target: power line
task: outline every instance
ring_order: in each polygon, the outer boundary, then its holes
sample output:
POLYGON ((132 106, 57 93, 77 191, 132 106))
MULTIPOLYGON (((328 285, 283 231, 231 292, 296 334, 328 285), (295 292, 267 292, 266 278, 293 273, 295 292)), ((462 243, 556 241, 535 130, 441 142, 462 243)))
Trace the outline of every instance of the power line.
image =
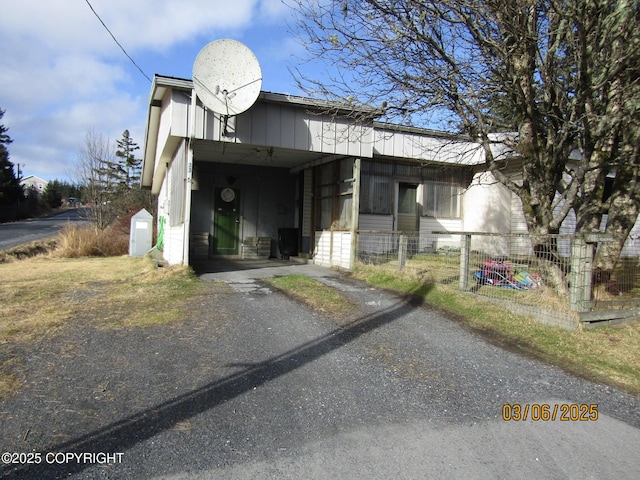
POLYGON ((90 3, 89 0, 85 0, 87 4, 97 18, 112 38, 122 51, 133 64, 148 81, 152 82, 151 78, 148 76, 134 60, 126 51, 122 45, 121 45, 113 34, 109 29, 90 3))

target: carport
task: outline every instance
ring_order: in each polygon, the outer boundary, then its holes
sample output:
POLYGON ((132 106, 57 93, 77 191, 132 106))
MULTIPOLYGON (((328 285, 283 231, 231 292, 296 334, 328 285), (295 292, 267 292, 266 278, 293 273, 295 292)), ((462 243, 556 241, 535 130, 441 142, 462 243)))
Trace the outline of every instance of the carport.
POLYGON ((197 97, 191 80, 156 75, 152 86, 145 143, 142 185, 158 195, 158 219, 163 239, 163 257, 171 264, 189 264, 190 260, 223 256, 235 258, 266 258, 280 256, 283 252, 288 255, 311 256, 321 238, 315 231, 328 230, 350 234, 346 245, 339 245, 348 261, 355 246, 358 206, 357 196, 360 158, 370 158, 373 153, 372 111, 345 110, 330 104, 288 95, 261 92, 255 104, 245 112, 235 116, 223 116, 206 109, 197 97))

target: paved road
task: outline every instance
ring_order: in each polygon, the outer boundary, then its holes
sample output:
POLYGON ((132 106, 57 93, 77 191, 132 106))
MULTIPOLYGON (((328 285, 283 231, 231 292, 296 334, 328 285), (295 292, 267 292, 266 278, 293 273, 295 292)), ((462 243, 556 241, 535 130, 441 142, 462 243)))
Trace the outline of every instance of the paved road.
POLYGON ((62 228, 69 224, 73 224, 86 221, 86 215, 81 215, 82 209, 69 209, 57 214, 43 218, 34 219, 11 223, 0 224, 0 250, 8 249, 23 244, 57 235, 62 228))
MULTIPOLYGON (((217 273, 200 273, 203 280, 227 283, 199 304, 193 320, 178 327, 87 333, 71 331, 57 353, 55 341, 44 352, 29 359, 30 368, 43 376, 35 379, 29 393, 60 427, 52 432, 45 414, 19 425, 5 449, 47 446, 47 451, 122 453, 122 462, 105 466, 69 462, 65 465, 39 465, 17 470, 5 469, 6 478, 139 479, 330 479, 516 478, 529 479, 637 478, 640 471, 640 398, 565 374, 559 369, 504 350, 435 311, 413 305, 383 291, 349 281, 337 273, 311 265, 293 266, 277 262, 244 264, 240 271, 229 264, 217 273), (261 277, 291 273, 307 274, 347 293, 359 307, 351 318, 331 319, 310 311, 260 282, 261 277), (550 405, 597 404, 597 421, 503 421, 503 404, 550 405), (71 396, 39 395, 54 383, 71 396), (75 378, 72 363, 82 366, 83 378, 75 378)), ((18 397, 2 405, 7 423, 33 413, 34 403, 23 406, 18 397)))

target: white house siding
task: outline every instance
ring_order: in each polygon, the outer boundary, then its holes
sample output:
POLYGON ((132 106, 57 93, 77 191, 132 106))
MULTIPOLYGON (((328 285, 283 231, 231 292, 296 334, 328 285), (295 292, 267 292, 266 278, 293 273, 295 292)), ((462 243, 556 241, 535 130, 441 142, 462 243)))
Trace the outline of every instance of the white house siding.
MULTIPOLYGON (((563 257, 569 257, 571 253, 571 238, 562 238, 562 235, 571 235, 575 233, 576 223, 576 218, 575 213, 572 209, 567 215, 560 227, 559 232, 561 236, 557 242, 558 254, 563 257)), ((511 233, 527 233, 528 229, 524 215, 521 201, 517 195, 512 194, 511 201, 511 233)), ((640 252, 640 220, 637 220, 622 250, 621 257, 637 257, 640 252)), ((532 253, 532 249, 531 241, 527 238, 511 240, 511 250, 526 253, 532 253)), ((603 215, 600 227, 601 232, 605 232, 607 221, 607 215, 603 215)), ((561 202, 555 209, 559 209, 563 206, 561 202)))
POLYGON ((432 251, 444 248, 451 248, 455 249, 460 248, 461 240, 459 235, 451 234, 450 235, 436 234, 432 233, 446 231, 458 232, 463 230, 463 223, 462 219, 438 219, 431 217, 420 217, 419 235, 420 241, 419 248, 421 252, 425 252, 432 251))
POLYGON ((316 231, 315 238, 314 263, 326 267, 336 267, 348 270, 352 268, 351 255, 351 242, 352 236, 351 232, 323 230, 324 231, 316 231))
MULTIPOLYGON (((182 264, 184 260, 184 223, 182 222, 172 225, 171 210, 171 201, 177 201, 170 198, 172 192, 173 174, 172 176, 173 169, 178 168, 171 163, 160 189, 158 197, 159 213, 158 217, 162 216, 165 220, 164 227, 164 235, 163 258, 171 265, 178 264, 182 264)), ((180 154, 179 157, 173 161, 179 161, 183 159, 180 154)), ((181 202, 181 199, 176 200, 181 202)))
POLYGON ((638 219, 633 227, 625 244, 621 253, 621 257, 636 257, 640 256, 640 219, 638 219))
POLYGON ((467 189, 464 194, 463 202, 464 222, 465 230, 471 232, 509 233, 512 229, 512 209, 511 192, 497 183, 493 175, 487 172, 482 172, 474 175, 471 185, 467 189))
POLYGON ((173 227, 169 227, 166 223, 165 226, 163 257, 170 265, 183 264, 184 234, 184 228, 182 225, 173 227))
POLYGON ((449 138, 435 132, 406 130, 402 131, 383 124, 376 124, 374 140, 374 154, 391 157, 432 161, 463 165, 474 165, 484 162, 484 155, 478 143, 462 141, 458 139, 449 138))
POLYGON ((197 139, 265 146, 269 146, 330 154, 341 154, 362 157, 372 157, 373 129, 370 125, 354 125, 354 120, 326 114, 312 113, 308 109, 293 105, 274 103, 288 97, 279 95, 262 94, 256 103, 246 112, 228 119, 226 133, 223 128, 223 122, 220 115, 205 109, 198 103, 195 116, 195 134, 197 139))
MULTIPOLYGON (((480 172, 475 174, 470 186, 465 190, 463 201, 464 223, 464 231, 471 232, 502 233, 509 234, 513 229, 513 209, 511 192, 497 182, 491 173, 485 172, 480 172)), ((509 245, 506 237, 492 236, 472 236, 471 249, 481 251, 493 256, 509 254, 509 245)))

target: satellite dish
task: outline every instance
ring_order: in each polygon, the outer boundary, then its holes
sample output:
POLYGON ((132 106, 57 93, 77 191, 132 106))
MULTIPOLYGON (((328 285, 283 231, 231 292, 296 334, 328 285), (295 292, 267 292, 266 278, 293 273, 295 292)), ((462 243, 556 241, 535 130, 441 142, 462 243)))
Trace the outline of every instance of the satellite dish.
POLYGON ((230 39, 223 39, 214 41, 206 45, 198 54, 193 66, 193 76, 194 88, 198 97, 207 108, 226 117, 244 112, 252 106, 258 98, 262 84, 262 72, 257 59, 250 49, 240 42, 230 39))

